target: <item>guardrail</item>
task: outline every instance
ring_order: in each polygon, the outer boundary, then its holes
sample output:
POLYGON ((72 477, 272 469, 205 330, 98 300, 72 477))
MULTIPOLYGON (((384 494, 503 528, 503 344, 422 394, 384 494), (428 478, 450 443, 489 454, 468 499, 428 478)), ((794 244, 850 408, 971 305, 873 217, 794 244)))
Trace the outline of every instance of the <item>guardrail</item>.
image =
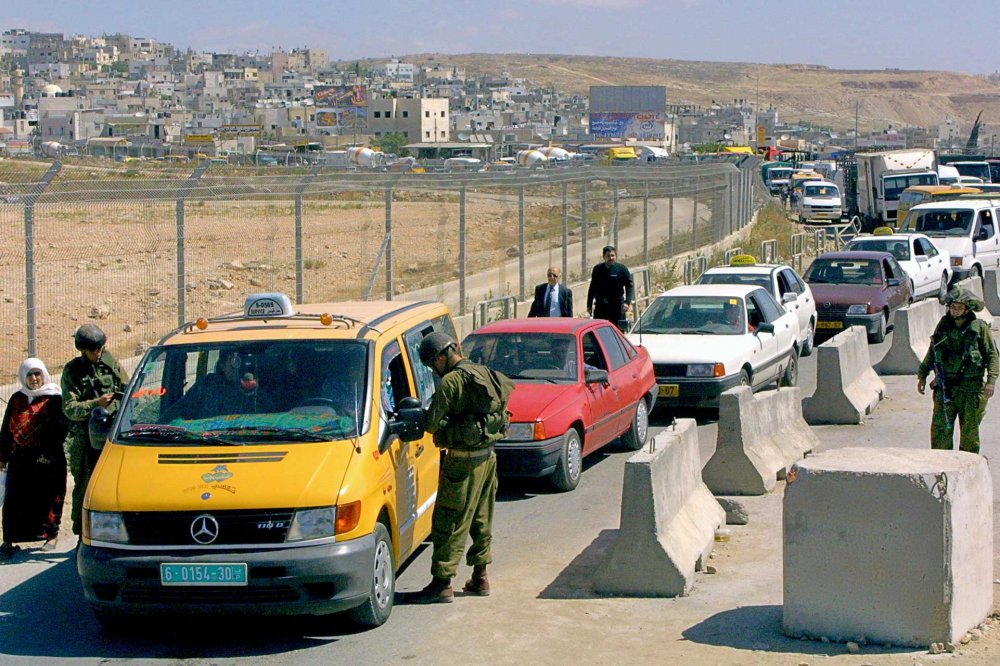
POLYGON ((738 255, 743 254, 742 247, 737 247, 726 250, 724 257, 724 261, 725 265, 729 265, 733 257, 738 255))
POLYGON ((778 259, 777 248, 777 239, 770 239, 761 242, 761 248, 760 253, 761 255, 760 262, 765 264, 772 263, 776 263, 778 259))
POLYGON ((685 260, 683 271, 683 280, 685 285, 690 285, 703 273, 708 269, 708 257, 699 254, 699 256, 691 257, 685 260))
POLYGON ((473 313, 473 330, 477 329, 489 322, 517 317, 517 299, 513 296, 503 296, 476 302, 473 313), (489 317, 494 310, 499 310, 499 316, 489 317))
POLYGON ((648 267, 641 267, 632 271, 633 281, 635 293, 634 299, 633 316, 637 318, 640 313, 646 308, 654 297, 652 293, 652 286, 651 275, 648 267))

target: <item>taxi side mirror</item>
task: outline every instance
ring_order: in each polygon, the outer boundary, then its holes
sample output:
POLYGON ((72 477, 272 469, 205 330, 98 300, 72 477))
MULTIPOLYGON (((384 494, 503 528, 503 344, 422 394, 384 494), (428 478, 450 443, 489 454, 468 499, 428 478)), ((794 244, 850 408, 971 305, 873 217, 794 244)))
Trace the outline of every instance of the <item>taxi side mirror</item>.
POLYGON ((113 417, 104 407, 97 407, 92 410, 88 423, 88 433, 91 447, 98 450, 103 449, 112 425, 113 417))
POLYGON ((424 433, 425 418, 423 409, 418 399, 411 397, 407 397, 400 400, 393 418, 388 421, 388 434, 397 436, 403 441, 414 441, 421 438, 424 433))
POLYGON ((797 294, 793 292, 786 292, 781 295, 781 300, 782 304, 794 302, 797 300, 797 294))
POLYGON ((773 335, 775 329, 773 323, 767 322, 762 322, 756 326, 755 333, 768 333, 773 335))

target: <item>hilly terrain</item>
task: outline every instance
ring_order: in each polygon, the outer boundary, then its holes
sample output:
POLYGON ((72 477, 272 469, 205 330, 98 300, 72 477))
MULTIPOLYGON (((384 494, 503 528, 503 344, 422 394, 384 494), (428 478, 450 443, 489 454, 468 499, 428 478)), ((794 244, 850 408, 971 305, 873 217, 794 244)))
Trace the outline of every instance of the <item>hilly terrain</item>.
POLYGON ((524 79, 534 85, 585 95, 591 85, 666 85, 668 103, 708 105, 715 101, 731 103, 733 99, 758 100, 761 108, 776 107, 782 122, 803 120, 815 125, 845 129, 854 127, 856 109, 862 131, 911 126, 935 127, 949 118, 958 121, 965 132, 982 109, 982 122, 1000 127, 1000 79, 945 71, 881 70, 839 70, 817 65, 801 64, 773 65, 679 60, 533 54, 472 54, 452 55, 428 53, 400 57, 406 62, 421 64, 436 62, 465 68, 468 76, 506 72, 515 78, 524 79))

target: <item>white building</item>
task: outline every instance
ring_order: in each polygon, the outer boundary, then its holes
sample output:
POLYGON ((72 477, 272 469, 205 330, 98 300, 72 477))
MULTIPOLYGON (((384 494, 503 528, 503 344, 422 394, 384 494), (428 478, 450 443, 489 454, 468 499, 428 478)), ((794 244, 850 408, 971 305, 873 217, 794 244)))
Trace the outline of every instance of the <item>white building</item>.
POLYGON ((392 97, 372 97, 369 102, 368 113, 369 133, 377 137, 392 133, 400 133, 410 142, 447 142, 449 138, 449 100, 440 98, 392 97))

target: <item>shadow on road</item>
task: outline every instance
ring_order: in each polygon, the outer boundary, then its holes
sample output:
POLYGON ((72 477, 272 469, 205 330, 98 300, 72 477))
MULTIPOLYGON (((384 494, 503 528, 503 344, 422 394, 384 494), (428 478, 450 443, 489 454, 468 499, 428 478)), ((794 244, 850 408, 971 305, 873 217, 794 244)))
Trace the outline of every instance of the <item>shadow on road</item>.
MULTIPOLYGON (((506 477, 501 474, 496 498, 498 502, 510 502, 527 500, 539 495, 559 495, 563 492, 553 488, 548 476, 536 478, 512 477, 506 477)), ((588 455, 583 459, 582 474, 586 475, 588 470, 615 454, 621 452, 621 448, 613 442, 603 448, 588 455)))
MULTIPOLYGON (((746 606, 720 612, 683 631, 682 635, 686 640, 696 643, 758 652, 791 653, 827 657, 848 654, 846 643, 825 642, 790 638, 783 633, 782 622, 783 607, 779 605, 746 606)), ((861 651, 865 657, 913 652, 910 648, 887 648, 870 644, 862 647, 861 651)))
POLYGON ((618 529, 607 529, 601 531, 595 539, 564 568, 554 580, 539 593, 538 599, 579 599, 604 598, 594 591, 592 582, 598 568, 605 559, 617 540, 618 529))
POLYGON ((45 559, 59 563, 0 594, 0 633, 3 637, 1 650, 4 655, 35 657, 117 659, 129 658, 152 659, 224 659, 280 654, 325 645, 358 631, 343 616, 255 618, 242 618, 237 616, 188 618, 162 617, 136 619, 118 630, 103 630, 84 599, 71 553, 47 554, 45 559))

